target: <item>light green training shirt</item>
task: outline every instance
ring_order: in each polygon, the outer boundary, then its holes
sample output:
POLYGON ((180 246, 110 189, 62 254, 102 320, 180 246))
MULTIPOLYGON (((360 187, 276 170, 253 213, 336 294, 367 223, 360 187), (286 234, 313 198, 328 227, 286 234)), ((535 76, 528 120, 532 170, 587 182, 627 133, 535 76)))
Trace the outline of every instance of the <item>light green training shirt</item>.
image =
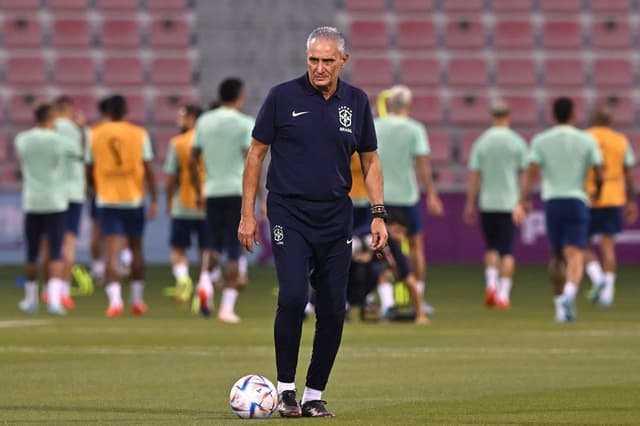
POLYGON ((420 195, 415 170, 415 157, 429 155, 430 149, 426 129, 421 123, 409 117, 390 115, 382 118, 378 118, 374 121, 378 142, 378 153, 382 165, 384 180, 384 202, 391 205, 412 206, 419 202, 420 195))
MULTIPOLYGON (((68 197, 70 202, 79 203, 83 203, 85 199, 86 183, 85 170, 85 166, 83 162, 76 159, 70 159, 65 173, 67 182, 68 197)), ((66 138, 70 139, 74 146, 78 156, 82 157, 82 131, 76 126, 74 122, 67 118, 58 118, 55 123, 55 130, 66 138)))
POLYGON ((557 125, 533 137, 529 158, 530 162, 539 164, 542 171, 542 200, 565 198, 574 198, 582 200, 588 205, 589 199, 585 190, 585 179, 588 169, 592 166, 602 164, 603 159, 596 141, 588 134, 570 125, 557 125))
POLYGON ((469 163, 469 170, 480 172, 481 180, 479 202, 480 210, 487 212, 511 212, 519 199, 519 187, 518 172, 524 169, 527 163, 527 146, 525 140, 519 135, 508 127, 494 126, 486 130, 475 142, 472 148, 469 163))
POLYGON ((197 120, 193 148, 199 148, 203 156, 206 176, 205 189, 205 197, 242 196, 242 177, 245 160, 245 153, 251 142, 251 132, 253 128, 253 119, 246 115, 234 109, 223 106, 204 114, 197 120))
POLYGON ((71 159, 81 162, 80 154, 71 140, 62 136, 52 129, 36 128, 20 132, 15 139, 15 149, 20 162, 23 181, 22 195, 23 211, 30 213, 55 213, 65 211, 68 206, 68 194, 66 182, 66 169, 71 159))
MULTIPOLYGON (((176 186, 176 190, 173 196, 172 200, 171 217, 178 219, 204 219, 206 213, 202 210, 193 209, 186 207, 181 203, 180 196, 179 186, 176 186)), ((171 175, 175 176, 176 185, 179 185, 180 167, 176 151, 173 144, 169 143, 167 153, 167 155, 164 167, 165 172, 171 175)))

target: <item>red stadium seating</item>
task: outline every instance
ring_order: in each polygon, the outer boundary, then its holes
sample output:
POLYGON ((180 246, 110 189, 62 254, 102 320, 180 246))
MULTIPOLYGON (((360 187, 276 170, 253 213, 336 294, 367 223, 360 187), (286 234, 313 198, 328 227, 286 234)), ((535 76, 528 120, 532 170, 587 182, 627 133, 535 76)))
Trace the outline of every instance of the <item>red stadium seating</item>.
POLYGON ((484 11, 483 0, 466 0, 462 1, 458 0, 442 0, 442 8, 445 13, 451 13, 455 14, 464 13, 472 14, 474 15, 482 13, 484 11))
POLYGON ((483 49, 486 44, 484 27, 481 21, 477 20, 470 20, 466 18, 459 18, 447 22, 445 29, 445 44, 448 49, 483 49))
POLYGON ((525 127, 535 127, 538 123, 538 112, 536 99, 532 96, 524 95, 513 95, 511 96, 504 96, 504 100, 508 103, 510 110, 511 123, 518 128, 520 126, 525 127))
POLYGON ((433 7, 431 0, 394 0, 394 9, 396 13, 401 14, 409 14, 413 15, 423 13, 428 13, 432 11, 433 7))
POLYGON ((175 125, 178 109, 182 104, 192 102, 194 100, 191 96, 183 94, 185 93, 180 91, 180 94, 166 94, 168 93, 157 94, 152 103, 153 107, 153 117, 156 124, 160 124, 175 125))
POLYGON ((386 8, 386 0, 345 0, 345 9, 349 12, 353 13, 362 12, 381 13, 385 12, 386 8))
POLYGON ((362 86, 381 86, 388 87, 392 82, 392 68, 391 63, 388 58, 354 58, 351 68, 351 74, 355 83, 362 86))
POLYGON ((135 56, 123 57, 125 56, 111 56, 106 58, 103 64, 103 80, 105 84, 110 85, 122 86, 123 85, 139 85, 143 83, 143 66, 139 57, 135 56))
POLYGON ((150 43, 153 48, 187 48, 191 43, 191 38, 189 26, 186 20, 180 19, 163 18, 152 21, 150 29, 150 43))
POLYGON ((72 98, 76 110, 81 111, 85 116, 90 123, 95 122, 98 118, 97 104, 97 100, 93 93, 89 92, 79 92, 77 93, 64 93, 72 98))
POLYGON ((12 125, 31 125, 34 120, 32 107, 36 102, 46 100, 45 96, 41 94, 21 93, 14 93, 10 96, 8 112, 12 125))
MULTIPOLYGON (((463 133, 460 139, 459 152, 459 158, 462 164, 467 165, 469 161, 471 151, 474 143, 479 138, 483 131, 475 130, 472 131, 468 131, 463 133)), ((487 126, 489 125, 489 121, 487 121, 487 126)))
POLYGON ((87 86, 93 85, 96 79, 95 65, 90 57, 83 57, 64 56, 58 58, 54 63, 54 68, 55 82, 60 85, 87 86))
POLYGON ((548 49, 569 50, 576 50, 582 47, 582 31, 580 23, 575 20, 551 20, 545 22, 542 35, 543 37, 543 46, 548 49))
POLYGON ((134 0, 96 0, 96 6, 99 11, 104 12, 120 12, 127 13, 136 12, 138 9, 138 1, 134 0))
POLYGON ((496 62, 496 72, 495 72, 497 87, 515 87, 520 86, 526 88, 533 88, 536 84, 536 69, 535 64, 530 57, 520 58, 515 58, 510 57, 506 58, 499 58, 496 62))
MULTIPOLYGON (((167 127, 159 130, 155 132, 152 138, 154 153, 154 160, 159 163, 164 164, 170 140, 174 137, 179 133, 176 127, 167 127)), ((164 175, 167 172, 163 172, 164 175)))
POLYGON ((47 66, 45 60, 40 56, 31 56, 27 57, 12 57, 7 60, 6 69, 7 83, 13 86, 23 86, 44 85, 47 81, 47 66))
POLYGON ((441 125, 443 122, 443 106, 438 95, 432 95, 414 94, 412 99, 411 114, 413 118, 425 124, 432 124, 441 125))
POLYGON ((89 5, 87 0, 48 0, 47 4, 50 10, 55 13, 62 12, 82 12, 87 10, 89 5))
POLYGON ((438 166, 441 165, 449 165, 452 161, 452 145, 450 142, 449 133, 445 130, 431 130, 427 127, 428 139, 431 151, 429 155, 429 159, 432 165, 438 166))
POLYGON ((632 35, 628 21, 626 19, 617 19, 607 18, 598 20, 592 23, 590 34, 592 46, 599 49, 604 49, 617 48, 630 49, 632 46, 632 35))
POLYGON ((486 63, 483 58, 474 57, 457 57, 450 60, 448 64, 447 71, 448 85, 454 88, 460 88, 484 86, 487 84, 488 71, 486 63))
POLYGON ((152 62, 152 71, 151 76, 153 84, 164 85, 181 86, 179 85, 189 86, 192 82, 193 72, 191 63, 187 58, 180 56, 181 57, 169 58, 155 58, 152 62))
POLYGON ((40 5, 40 0, 0 0, 0 10, 3 12, 30 12, 38 9, 40 5))
POLYGON ((599 14, 627 14, 632 12, 633 10, 632 6, 633 0, 590 0, 590 7, 592 12, 599 14))
POLYGON ((349 30, 349 36, 350 44, 353 49, 364 49, 387 48, 389 43, 388 27, 386 22, 381 20, 359 20, 351 22, 349 30))
POLYGON ((632 126, 634 123, 634 118, 635 114, 633 102, 631 97, 627 95, 621 95, 613 93, 596 96, 596 104, 604 104, 608 105, 612 113, 613 127, 622 126, 632 126))
POLYGON ((433 21, 411 19, 413 20, 401 20, 397 21, 396 40, 397 47, 404 50, 419 49, 429 49, 436 46, 436 32, 433 21))
MULTIPOLYGON (((123 94, 126 100, 128 108, 128 112, 127 119, 137 124, 144 126, 148 126, 147 117, 147 112, 145 100, 143 95, 139 93, 133 92, 125 92, 123 94)), ((114 90, 113 93, 117 93, 114 90)))
POLYGON ((2 133, 0 133, 0 163, 1 163, 5 162, 8 156, 8 147, 5 139, 5 135, 2 133))
POLYGON ((553 14, 556 13, 568 14, 575 15, 581 12, 582 8, 582 0, 540 0, 541 4, 540 6, 543 13, 553 14))
POLYGON ((432 172, 434 182, 440 187, 449 187, 455 185, 457 182, 456 172, 449 167, 437 167, 439 168, 434 168, 432 172))
POLYGON ((135 49, 139 48, 141 41, 140 29, 137 21, 129 19, 107 19, 102 22, 101 41, 102 46, 108 48, 130 48, 135 49))
POLYGON ((584 98, 578 92, 566 92, 559 91, 548 93, 546 100, 543 100, 544 109, 543 118, 543 123, 544 127, 552 125, 554 121, 552 117, 552 107, 555 99, 562 96, 567 96, 572 99, 574 106, 574 124, 578 127, 584 128, 588 125, 587 114, 587 106, 584 98))
POLYGON ((491 0, 492 10, 497 14, 520 13, 530 13, 533 9, 532 0, 491 0))
POLYGON ((431 58, 418 58, 411 56, 402 59, 400 63, 400 80, 402 83, 412 87, 422 87, 426 86, 433 87, 440 85, 440 63, 437 59, 431 58))
POLYGON ((17 189, 20 187, 21 181, 19 177, 20 175, 20 170, 18 164, 6 164, 2 171, 2 173, 0 176, 0 180, 4 188, 13 189, 17 189))
POLYGON ((549 58, 544 64, 542 73, 545 85, 551 87, 578 87, 584 85, 584 65, 582 61, 576 58, 549 58))
POLYGON ((488 100, 485 96, 469 93, 452 97, 449 111, 452 124, 462 126, 484 126, 488 124, 490 119, 489 106, 488 100))
POLYGON ((517 20, 501 20, 497 22, 494 31, 494 42, 495 48, 499 50, 514 49, 518 50, 531 49, 534 47, 534 34, 533 27, 530 20, 521 19, 517 20))
POLYGON ((146 6, 147 10, 151 13, 184 13, 188 8, 188 0, 155 0, 151 1, 147 1, 146 6))
POLYGON ((5 17, 2 27, 2 42, 4 47, 35 48, 41 47, 43 39, 40 21, 33 18, 29 18, 25 16, 18 16, 16 17, 5 17))
POLYGON ((92 39, 90 27, 88 21, 85 19, 61 19, 53 22, 51 35, 53 43, 56 48, 75 47, 89 48, 92 43, 92 39))
POLYGON ((609 87, 630 88, 633 84, 633 66, 629 59, 624 58, 616 59, 600 58, 595 60, 593 64, 592 75, 593 84, 597 88, 609 87))

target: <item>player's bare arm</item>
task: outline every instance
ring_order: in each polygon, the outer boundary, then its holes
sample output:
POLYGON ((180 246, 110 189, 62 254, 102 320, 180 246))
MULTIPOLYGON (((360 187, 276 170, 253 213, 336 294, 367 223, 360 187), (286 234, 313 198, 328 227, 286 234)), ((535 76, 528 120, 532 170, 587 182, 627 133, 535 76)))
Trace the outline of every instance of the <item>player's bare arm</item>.
POLYGON ((146 182, 148 193, 149 191, 150 203, 149 210, 147 216, 149 220, 153 220, 157 215, 158 210, 157 193, 157 188, 154 170, 151 162, 144 161, 145 184, 146 182))
POLYGON ((428 211, 433 214, 439 216, 443 214, 443 206, 432 178, 432 172, 428 156, 415 156, 416 173, 421 186, 427 198, 426 199, 428 211))
POLYGON ((465 221, 469 224, 474 224, 477 218, 476 203, 480 185, 481 177, 480 171, 474 170, 469 172, 466 202, 465 207, 464 213, 464 217, 465 221))
POLYGON ((517 225, 521 225, 524 221, 531 208, 531 195, 534 185, 538 181, 540 173, 540 166, 536 163, 530 163, 525 173, 521 189, 521 194, 520 199, 513 212, 513 220, 517 225))
POLYGON ((633 169, 630 167, 625 167, 624 171, 625 177, 625 181, 626 203, 624 209, 624 219, 627 224, 632 224, 637 220, 638 216, 638 209, 636 201, 636 192, 634 187, 633 176, 633 169))
POLYGON ((269 149, 269 146, 253 139, 247 153, 243 177, 243 189, 241 213, 241 218, 238 230, 238 238, 241 243, 249 252, 253 252, 253 244, 259 244, 259 236, 257 223, 254 208, 262 170, 262 165, 265 157, 269 149))
POLYGON ((171 212, 173 198, 176 192, 177 184, 177 177, 172 174, 167 174, 166 191, 166 209, 165 209, 167 216, 170 216, 171 212))
POLYGON ((594 191, 590 196, 592 201, 596 201, 600 198, 602 187, 604 182, 603 171, 603 165, 597 165, 593 167, 595 175, 595 183, 596 187, 594 191))
MULTIPOLYGON (((378 155, 375 150, 370 152, 363 152, 359 153, 364 179, 371 205, 374 206, 378 205, 383 206, 383 179, 381 163, 378 155)), ((385 223, 383 219, 374 217, 371 225, 372 241, 371 249, 376 250, 380 250, 387 244, 388 235, 385 223)))
POLYGON ((194 147, 192 149, 189 164, 190 173, 191 179, 191 183, 193 187, 195 193, 196 199, 196 204, 198 208, 202 208, 204 204, 203 201, 202 188, 202 184, 200 180, 200 175, 198 170, 198 166, 201 160, 202 153, 200 148, 194 147))

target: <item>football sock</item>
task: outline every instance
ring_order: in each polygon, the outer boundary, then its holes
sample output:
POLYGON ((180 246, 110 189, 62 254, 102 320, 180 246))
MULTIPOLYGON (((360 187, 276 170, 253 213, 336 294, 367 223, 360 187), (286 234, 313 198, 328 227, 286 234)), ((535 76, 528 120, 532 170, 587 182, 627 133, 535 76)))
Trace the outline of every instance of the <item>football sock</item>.
POLYGON ((211 272, 210 274, 210 278, 213 283, 218 283, 216 282, 220 281, 222 275, 220 266, 216 266, 211 272))
POLYGON ((313 314, 314 310, 314 305, 309 302, 308 301, 306 305, 304 311, 306 315, 310 315, 313 314))
POLYGON ((380 301, 380 309, 382 313, 384 313, 395 304, 394 297, 393 287, 391 283, 386 282, 378 285, 377 289, 380 301))
POLYGON ((62 281, 61 295, 64 297, 70 297, 71 287, 71 286, 70 282, 65 280, 66 281, 62 281))
POLYGON ((108 284, 105 289, 108 297, 110 306, 122 306, 123 304, 121 292, 121 286, 119 282, 115 281, 108 284))
POLYGON ((277 384, 277 390, 278 394, 280 394, 285 391, 295 391, 295 383, 287 383, 278 381, 277 384))
POLYGON ((47 288, 49 299, 49 305, 54 306, 60 306, 61 302, 62 290, 63 285, 64 285, 62 280, 57 278, 52 278, 48 280, 47 288))
POLYGON ((236 300, 238 295, 238 290, 233 288, 225 288, 222 292, 221 304, 220 305, 220 312, 230 313, 234 312, 236 300))
POLYGON ((561 319, 559 318, 564 318, 565 314, 565 309, 563 305, 564 298, 563 295, 558 295, 554 297, 554 302, 556 314, 556 318, 561 319))
POLYGON ((424 299, 425 287, 425 282, 423 281, 417 281, 417 289, 418 295, 422 301, 424 299))
POLYGON ((564 287, 563 294, 571 299, 575 299, 576 295, 578 291, 578 287, 575 283, 567 282, 564 287))
POLYGON ((131 265, 133 259, 133 255, 131 250, 128 248, 124 248, 120 253, 120 261, 122 262, 123 266, 128 267, 131 265))
POLYGON ((240 277, 246 277, 248 269, 248 261, 247 256, 241 255, 238 259, 238 272, 240 277))
POLYGON ((200 275, 199 281, 198 284, 198 289, 203 289, 208 293, 206 294, 211 294, 213 291, 213 286, 210 273, 206 271, 202 271, 200 275))
POLYGON ((602 282, 603 278, 603 271, 600 264, 597 260, 593 260, 588 263, 586 267, 587 274, 588 274, 594 286, 602 282))
POLYGON ((178 280, 182 278, 184 278, 188 276, 188 264, 186 263, 177 263, 172 267, 174 277, 178 280))
POLYGON ((38 294, 39 290, 37 282, 33 281, 26 281, 24 285, 25 293, 25 298, 29 304, 37 304, 38 302, 38 294))
POLYGON ((92 260, 91 265, 91 275, 95 278, 101 280, 104 278, 105 272, 105 264, 103 260, 99 259, 95 260, 92 260))
POLYGON ((143 297, 144 285, 142 280, 135 280, 131 282, 131 289, 130 287, 131 295, 131 302, 132 304, 136 304, 143 303, 143 297))
POLYGON ((322 391, 307 387, 305 387, 301 403, 303 404, 309 401, 321 400, 322 395, 322 391))
POLYGON ((495 267, 488 267, 485 269, 486 289, 489 290, 495 290, 497 286, 499 273, 497 268, 495 267))
POLYGON ((510 293, 512 285, 512 281, 511 278, 503 277, 501 279, 500 277, 500 282, 498 296, 499 300, 508 302, 510 299, 510 293))
POLYGON ((605 271, 604 276, 605 287, 603 291, 603 297, 607 299, 612 299, 613 297, 615 285, 616 275, 614 272, 606 272, 605 271))

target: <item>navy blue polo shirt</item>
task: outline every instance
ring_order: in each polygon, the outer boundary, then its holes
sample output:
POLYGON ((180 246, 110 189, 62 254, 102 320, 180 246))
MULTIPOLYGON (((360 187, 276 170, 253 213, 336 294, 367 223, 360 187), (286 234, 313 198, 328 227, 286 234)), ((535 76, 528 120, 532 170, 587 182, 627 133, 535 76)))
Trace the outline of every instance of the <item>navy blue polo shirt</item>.
POLYGON ((280 195, 320 201, 337 199, 348 195, 352 183, 350 160, 353 153, 375 151, 377 144, 372 115, 367 95, 361 90, 339 79, 337 91, 327 100, 310 83, 306 73, 299 78, 279 84, 271 89, 257 116, 252 134, 253 138, 262 143, 270 145, 271 157, 267 178, 267 189, 280 195))

